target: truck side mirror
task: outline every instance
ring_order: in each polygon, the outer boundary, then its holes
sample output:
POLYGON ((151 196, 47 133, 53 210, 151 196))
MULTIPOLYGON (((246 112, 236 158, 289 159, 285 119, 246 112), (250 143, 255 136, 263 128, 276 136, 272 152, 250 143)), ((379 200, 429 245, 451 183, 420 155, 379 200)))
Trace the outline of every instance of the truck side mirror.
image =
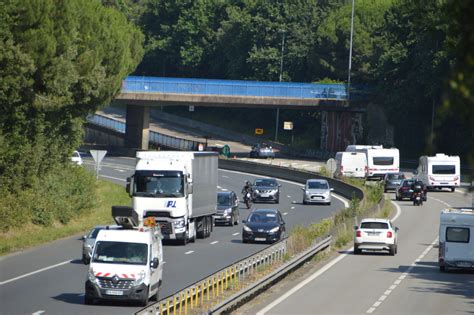
POLYGON ((151 268, 155 268, 154 269, 158 268, 159 264, 159 261, 157 257, 153 258, 153 259, 150 264, 151 268))
POLYGON ((126 184, 126 191, 129 195, 130 196, 134 195, 133 194, 134 178, 134 176, 130 176, 132 177, 127 177, 126 184))
POLYGON ((188 194, 192 194, 193 192, 193 184, 189 182, 187 184, 187 192, 188 194))

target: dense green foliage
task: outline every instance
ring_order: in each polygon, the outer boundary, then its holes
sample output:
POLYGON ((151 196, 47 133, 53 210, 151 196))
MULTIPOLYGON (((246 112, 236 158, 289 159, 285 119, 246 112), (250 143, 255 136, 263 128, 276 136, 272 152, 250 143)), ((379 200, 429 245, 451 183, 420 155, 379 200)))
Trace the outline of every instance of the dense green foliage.
MULTIPOLYGON (((80 145, 82 138, 82 125, 87 115, 110 102, 120 88, 122 79, 136 68, 143 55, 143 34, 117 10, 103 7, 99 1, 65 0, 2 0, 0 6, 0 79, 0 179, 2 194, 1 198, 12 198, 23 193, 25 199, 18 198, 18 202, 32 198, 37 200, 37 207, 22 210, 36 223, 49 225, 54 218, 65 223, 69 219, 71 211, 90 207, 86 202, 72 205, 53 203, 44 195, 48 193, 56 198, 65 197, 64 201, 76 202, 73 196, 58 195, 62 185, 69 186, 67 177, 70 173, 69 160, 73 150, 80 145), (61 214, 54 212, 60 209, 52 206, 63 208, 61 214)), ((77 186, 73 189, 63 191, 69 193, 85 194, 76 198, 90 198, 90 193, 77 186)), ((79 179, 85 174, 76 174, 77 185, 88 178, 79 179)))

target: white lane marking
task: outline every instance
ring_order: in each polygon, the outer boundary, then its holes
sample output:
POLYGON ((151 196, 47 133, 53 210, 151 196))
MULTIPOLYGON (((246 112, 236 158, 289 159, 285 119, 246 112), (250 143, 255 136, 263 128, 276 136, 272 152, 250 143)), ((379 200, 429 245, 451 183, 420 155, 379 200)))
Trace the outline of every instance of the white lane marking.
POLYGON ((398 218, 401 214, 401 209, 399 205, 393 201, 391 201, 392 203, 395 207, 397 212, 395 216, 393 217, 392 222, 397 220, 398 218))
POLYGON ((449 204, 442 200, 436 198, 430 197, 429 198, 437 201, 447 206, 447 207, 451 207, 449 204))
POLYGON ((238 231, 237 233, 234 233, 231 235, 235 236, 240 234, 238 231))
MULTIPOLYGON (((339 256, 324 266, 319 270, 291 289, 255 314, 259 315, 263 315, 282 302, 309 283, 324 273, 335 265, 344 258, 349 255, 347 253, 339 256)), ((398 205, 394 203, 397 209, 397 215, 392 219, 392 223, 397 220, 401 213, 401 209, 398 205)), ((348 250, 348 252, 353 251, 353 247, 348 250)), ((348 208, 348 203, 341 199, 346 204, 348 208)), ((372 312, 374 311, 376 309, 373 309, 372 312)))
POLYGON ((116 171, 121 172, 125 172, 125 170, 121 169, 115 169, 116 171))
POLYGON ((107 178, 120 181, 126 182, 126 179, 113 177, 105 175, 100 175, 101 178, 107 178))
POLYGON ((229 176, 223 175, 222 174, 222 178, 229 178, 229 176))
POLYGON ((289 195, 287 195, 287 198, 291 198, 291 196, 289 195))
POLYGON ((332 267, 347 256, 349 254, 343 254, 336 258, 327 264, 319 270, 304 280, 294 287, 289 290, 283 295, 274 301, 255 314, 259 315, 263 315, 293 294, 299 290, 307 284, 315 279, 321 275, 332 267))
POLYGON ((284 213, 281 214, 285 216, 288 215, 288 212, 284 212, 284 213))
POLYGON ((188 255, 194 252, 195 251, 191 250, 186 252, 183 254, 188 255))
POLYGON ((224 188, 222 188, 221 191, 228 191, 228 189, 224 188))
POLYGON ((291 208, 292 210, 296 208, 294 207, 293 205, 291 208))
POLYGON ((219 243, 219 241, 214 241, 209 244, 213 245, 219 243))
POLYGON ((331 196, 339 200, 344 203, 345 208, 349 208, 349 203, 346 199, 339 196, 333 193, 331 193, 331 196))
POLYGON ((44 310, 40 310, 38 311, 31 314, 33 315, 39 315, 45 312, 44 310))
POLYGON ((72 262, 74 260, 69 260, 57 264, 40 269, 23 275, 7 280, 0 282, 0 285, 2 285, 18 280, 35 274, 51 269, 67 264, 72 262))
POLYGON ((217 189, 222 189, 222 187, 221 186, 217 186, 217 189))
POLYGON ((393 290, 407 277, 419 261, 421 261, 425 256, 433 247, 437 242, 438 244, 438 236, 423 252, 409 267, 389 288, 389 290, 386 290, 383 295, 379 297, 378 301, 375 302, 366 312, 366 313, 370 314, 374 312, 382 303, 393 290))

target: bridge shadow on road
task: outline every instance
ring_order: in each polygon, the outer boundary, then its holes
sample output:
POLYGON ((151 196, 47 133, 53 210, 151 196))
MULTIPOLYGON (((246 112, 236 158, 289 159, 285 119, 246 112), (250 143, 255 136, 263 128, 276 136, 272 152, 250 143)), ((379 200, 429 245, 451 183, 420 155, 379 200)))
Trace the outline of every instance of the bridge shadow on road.
MULTIPOLYGON (((433 261, 421 261, 416 263, 413 269, 409 272, 408 277, 414 278, 422 280, 418 286, 410 286, 409 289, 415 292, 428 293, 456 295, 465 299, 467 304, 470 305, 469 309, 473 310, 468 313, 474 314, 474 272, 473 270, 449 270, 449 272, 442 272, 439 270, 438 263, 433 261)), ((383 271, 397 273, 408 270, 410 266, 400 266, 397 268, 388 268, 380 269, 383 271)))

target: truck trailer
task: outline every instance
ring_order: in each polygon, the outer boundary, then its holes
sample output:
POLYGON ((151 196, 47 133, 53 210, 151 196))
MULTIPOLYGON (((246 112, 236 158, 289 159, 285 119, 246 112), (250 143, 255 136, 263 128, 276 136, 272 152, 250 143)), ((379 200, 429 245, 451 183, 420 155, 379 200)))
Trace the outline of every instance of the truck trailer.
POLYGON ((140 221, 153 216, 160 226, 165 240, 175 240, 184 245, 189 241, 193 242, 197 238, 205 238, 209 237, 213 228, 213 216, 216 212, 218 156, 217 152, 150 151, 138 151, 136 155, 136 163, 135 172, 127 181, 127 191, 132 198, 132 207, 137 213, 140 221))

